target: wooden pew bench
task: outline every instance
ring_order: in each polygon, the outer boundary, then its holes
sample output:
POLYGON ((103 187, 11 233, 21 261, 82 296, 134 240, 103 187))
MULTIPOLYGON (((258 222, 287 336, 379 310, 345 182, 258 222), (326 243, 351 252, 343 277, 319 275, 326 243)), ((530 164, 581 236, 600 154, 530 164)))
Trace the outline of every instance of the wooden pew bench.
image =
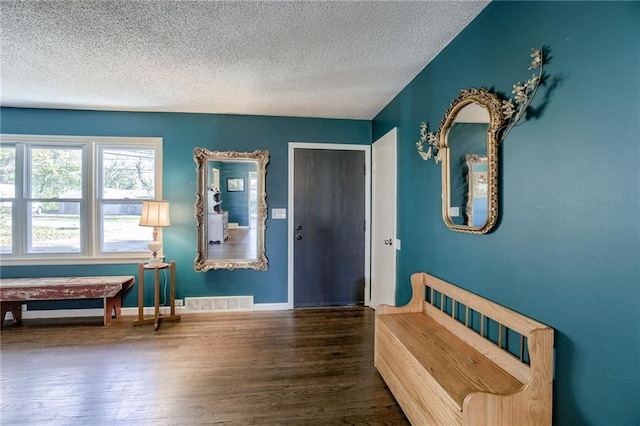
POLYGON ((376 312, 375 339, 375 365, 411 423, 417 425, 552 425, 553 329, 516 312, 425 273, 414 273, 411 278, 413 297, 407 305, 400 307, 380 305, 376 312))
POLYGON ((104 299, 104 325, 109 325, 113 314, 117 319, 121 314, 121 303, 122 293, 134 285, 135 276, 95 276, 93 277, 54 277, 0 279, 0 305, 1 311, 0 328, 3 324, 7 312, 11 312, 17 325, 21 324, 22 317, 21 310, 21 304, 30 301, 53 300, 88 299, 104 299))

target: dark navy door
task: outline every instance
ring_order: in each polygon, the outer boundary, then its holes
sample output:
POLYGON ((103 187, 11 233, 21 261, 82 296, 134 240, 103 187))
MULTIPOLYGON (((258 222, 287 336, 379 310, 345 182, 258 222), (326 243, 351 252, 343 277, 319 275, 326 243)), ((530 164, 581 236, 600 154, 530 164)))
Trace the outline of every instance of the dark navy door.
POLYGON ((294 149, 294 307, 340 306, 364 303, 365 229, 365 151, 306 149, 294 149))

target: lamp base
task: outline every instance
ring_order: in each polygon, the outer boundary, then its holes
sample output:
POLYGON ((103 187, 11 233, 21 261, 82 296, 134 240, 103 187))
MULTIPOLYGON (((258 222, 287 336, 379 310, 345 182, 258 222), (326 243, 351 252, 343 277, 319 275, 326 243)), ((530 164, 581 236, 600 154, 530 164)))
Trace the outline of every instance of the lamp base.
POLYGON ((154 256, 147 261, 147 265, 158 265, 163 263, 163 259, 158 257, 156 257, 154 256))
POLYGON ((148 243, 148 247, 149 249, 152 253, 152 257, 148 260, 148 264, 151 265, 157 265, 163 262, 163 257, 158 257, 157 255, 160 251, 162 247, 162 242, 160 241, 155 240, 148 243))

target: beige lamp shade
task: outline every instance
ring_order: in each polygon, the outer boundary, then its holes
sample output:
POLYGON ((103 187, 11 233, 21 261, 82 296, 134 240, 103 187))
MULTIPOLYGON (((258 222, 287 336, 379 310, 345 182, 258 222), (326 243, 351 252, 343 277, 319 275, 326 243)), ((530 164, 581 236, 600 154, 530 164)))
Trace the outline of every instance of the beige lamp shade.
POLYGON ((163 227, 170 226, 169 211, 169 201, 148 200, 150 201, 143 201, 142 207, 142 211, 139 223, 140 226, 159 227, 163 227))
POLYGON ((158 257, 158 252, 160 252, 162 248, 162 242, 158 240, 158 227, 165 227, 170 225, 169 212, 169 201, 149 200, 147 201, 143 201, 141 217, 138 225, 142 226, 153 227, 153 241, 148 243, 149 250, 153 253, 147 264, 151 265, 156 265, 161 263, 162 259, 158 257))

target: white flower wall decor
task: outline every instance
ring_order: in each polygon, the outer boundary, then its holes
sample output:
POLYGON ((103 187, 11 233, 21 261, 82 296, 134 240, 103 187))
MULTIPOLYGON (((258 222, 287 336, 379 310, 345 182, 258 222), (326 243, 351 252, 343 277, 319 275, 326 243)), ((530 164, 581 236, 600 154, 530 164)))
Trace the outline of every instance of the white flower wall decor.
MULTIPOLYGON (((522 119, 536 94, 543 77, 543 66, 544 60, 542 50, 533 48, 531 54, 532 60, 529 70, 534 70, 533 76, 523 83, 519 82, 513 85, 512 93, 513 97, 502 101, 501 110, 506 124, 502 127, 498 142, 502 142, 511 130, 522 119)), ((419 154, 424 161, 433 158, 436 164, 441 163, 440 129, 435 133, 429 132, 427 123, 423 121, 420 126, 420 138, 416 143, 416 147, 419 154)))

